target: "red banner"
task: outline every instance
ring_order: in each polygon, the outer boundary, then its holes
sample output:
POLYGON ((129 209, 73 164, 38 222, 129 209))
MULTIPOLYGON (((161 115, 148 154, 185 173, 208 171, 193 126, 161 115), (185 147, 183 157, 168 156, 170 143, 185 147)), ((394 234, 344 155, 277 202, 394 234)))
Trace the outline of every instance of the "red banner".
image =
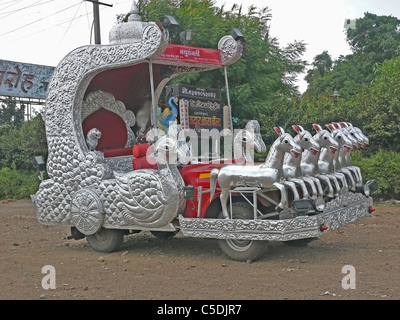
POLYGON ((174 61, 205 64, 217 65, 221 65, 221 61, 220 54, 219 50, 215 49, 195 47, 173 44, 169 44, 164 52, 158 59, 161 60, 174 61))

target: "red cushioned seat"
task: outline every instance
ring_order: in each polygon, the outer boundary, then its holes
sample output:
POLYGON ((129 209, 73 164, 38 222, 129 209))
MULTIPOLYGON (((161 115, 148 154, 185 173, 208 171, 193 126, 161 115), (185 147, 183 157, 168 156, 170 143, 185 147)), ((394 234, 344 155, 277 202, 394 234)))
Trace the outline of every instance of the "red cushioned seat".
POLYGON ((83 121, 82 126, 85 138, 89 130, 96 128, 101 131, 101 137, 98 142, 96 149, 103 152, 105 157, 112 157, 128 155, 132 155, 132 148, 125 148, 127 141, 128 134, 126 125, 123 119, 115 113, 102 108, 92 113, 83 121))
POLYGON ((134 158, 132 162, 134 170, 143 169, 158 169, 155 158, 151 156, 145 156, 153 152, 153 147, 152 147, 147 143, 143 143, 145 144, 138 144, 133 147, 133 151, 132 152, 135 158, 134 158))
POLYGON ((132 155, 132 148, 119 148, 115 149, 106 149, 101 151, 104 153, 104 157, 114 157, 121 156, 132 155))

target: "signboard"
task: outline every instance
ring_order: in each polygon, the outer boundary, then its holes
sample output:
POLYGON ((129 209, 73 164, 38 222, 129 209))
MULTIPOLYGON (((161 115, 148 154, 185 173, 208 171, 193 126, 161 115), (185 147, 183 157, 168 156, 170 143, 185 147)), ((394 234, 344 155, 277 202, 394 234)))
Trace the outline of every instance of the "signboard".
POLYGON ((166 87, 166 95, 167 99, 173 96, 177 97, 179 100, 179 111, 180 123, 184 129, 193 129, 200 133, 202 128, 210 130, 215 128, 221 131, 223 128, 223 107, 221 101, 221 97, 220 90, 215 89, 196 87, 179 84, 166 87))
POLYGON ((163 54, 157 59, 162 60, 175 61, 193 63, 206 64, 213 65, 217 65, 221 66, 221 62, 220 51, 216 49, 203 48, 181 45, 173 44, 169 44, 163 54))
POLYGON ((55 68, 53 67, 38 65, 2 60, 0 60, 0 95, 7 96, 27 98, 44 99, 46 98, 47 87, 55 68))

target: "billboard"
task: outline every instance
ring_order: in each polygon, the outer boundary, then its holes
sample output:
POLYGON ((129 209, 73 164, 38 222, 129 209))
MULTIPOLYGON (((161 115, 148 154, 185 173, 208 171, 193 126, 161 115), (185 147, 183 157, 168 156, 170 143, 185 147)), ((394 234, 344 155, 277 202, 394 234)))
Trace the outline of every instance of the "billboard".
POLYGON ((198 87, 181 84, 166 86, 166 97, 174 96, 179 98, 180 114, 180 122, 184 129, 193 129, 200 134, 201 129, 206 129, 210 130, 215 128, 219 130, 219 131, 223 129, 223 107, 221 101, 221 95, 220 90, 216 89, 198 87))
POLYGON ((160 60, 175 61, 200 64, 214 65, 221 66, 221 62, 220 51, 216 49, 203 48, 174 44, 168 44, 167 48, 163 53, 158 59, 160 60))
POLYGON ((0 60, 0 95, 7 96, 26 98, 45 99, 46 97, 47 87, 55 68, 54 67, 30 64, 4 60, 0 60))

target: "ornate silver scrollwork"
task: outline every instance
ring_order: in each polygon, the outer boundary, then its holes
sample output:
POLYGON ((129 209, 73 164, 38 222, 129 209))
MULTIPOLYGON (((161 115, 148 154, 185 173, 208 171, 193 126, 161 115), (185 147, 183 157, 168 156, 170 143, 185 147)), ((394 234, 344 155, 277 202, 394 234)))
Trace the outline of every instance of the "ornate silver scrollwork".
POLYGON ((248 240, 262 240, 285 241, 304 238, 317 237, 323 233, 320 229, 321 225, 326 225, 330 231, 338 229, 365 217, 369 215, 369 209, 372 205, 372 198, 363 196, 362 194, 349 193, 340 196, 330 202, 322 213, 314 216, 300 216, 295 218, 283 220, 254 220, 232 219, 213 219, 185 218, 179 215, 179 221, 182 232, 185 236, 206 238, 248 240))
POLYGON ((89 93, 86 97, 81 106, 81 121, 85 120, 89 115, 101 108, 105 109, 114 113, 121 117, 125 123, 127 131, 127 141, 125 147, 132 147, 135 142, 135 136, 131 128, 136 124, 136 118, 134 114, 131 110, 127 110, 123 102, 116 100, 112 94, 101 90, 97 90, 89 93))
POLYGON ((78 190, 82 188, 90 188, 97 191, 102 180, 111 177, 110 169, 107 163, 99 153, 89 152, 82 129, 82 101, 87 87, 95 75, 106 70, 130 65, 160 55, 165 49, 168 43, 168 31, 162 32, 155 23, 143 23, 140 38, 127 43, 108 45, 93 45, 81 47, 68 54, 58 65, 49 84, 46 101, 45 120, 48 149, 47 172, 50 178, 42 182, 36 195, 37 217, 40 223, 48 225, 57 224, 71 225, 70 215, 72 196, 78 190))
POLYGON ((71 223, 81 232, 86 235, 90 235, 95 233, 102 227, 104 219, 103 208, 102 203, 99 197, 93 190, 89 189, 81 189, 77 192, 76 192, 72 199, 71 206, 71 223))
POLYGON ((239 41, 235 41, 233 37, 230 35, 228 35, 221 38, 218 44, 218 49, 220 50, 221 58, 222 65, 229 65, 234 63, 238 60, 240 59, 243 48, 243 44, 239 41))

